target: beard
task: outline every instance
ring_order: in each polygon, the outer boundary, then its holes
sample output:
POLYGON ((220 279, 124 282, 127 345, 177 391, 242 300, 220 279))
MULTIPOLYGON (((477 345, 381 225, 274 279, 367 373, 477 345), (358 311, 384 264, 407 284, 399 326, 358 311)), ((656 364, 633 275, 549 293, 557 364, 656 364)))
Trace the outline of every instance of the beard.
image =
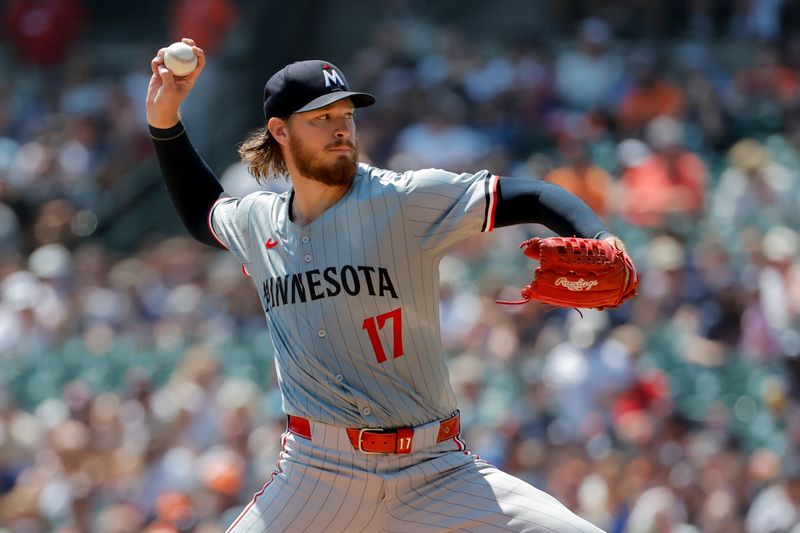
POLYGON ((353 150, 352 154, 339 154, 333 163, 325 162, 322 157, 316 155, 301 141, 295 137, 289 139, 288 146, 297 169, 301 175, 329 186, 337 186, 346 185, 350 183, 356 171, 358 162, 358 142, 342 141, 327 145, 325 149, 337 147, 346 146, 353 150))

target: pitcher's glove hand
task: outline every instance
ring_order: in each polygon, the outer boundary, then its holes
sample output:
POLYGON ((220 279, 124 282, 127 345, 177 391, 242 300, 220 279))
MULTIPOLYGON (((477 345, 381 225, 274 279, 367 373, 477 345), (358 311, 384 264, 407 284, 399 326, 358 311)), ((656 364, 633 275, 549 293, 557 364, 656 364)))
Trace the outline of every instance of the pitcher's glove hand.
POLYGON ((534 238, 524 242, 519 246, 528 257, 541 262, 535 271, 533 281, 521 291, 522 300, 514 302, 497 301, 502 304, 523 304, 534 300, 557 307, 606 309, 617 307, 637 293, 639 278, 633 263, 617 238, 602 240, 579 238, 552 237, 548 238, 534 238))

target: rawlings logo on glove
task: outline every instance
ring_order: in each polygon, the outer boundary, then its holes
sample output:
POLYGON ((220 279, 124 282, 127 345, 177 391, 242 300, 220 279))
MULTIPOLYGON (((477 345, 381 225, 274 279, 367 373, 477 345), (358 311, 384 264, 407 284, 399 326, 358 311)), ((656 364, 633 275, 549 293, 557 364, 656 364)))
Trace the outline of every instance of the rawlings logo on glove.
POLYGON ((552 237, 548 238, 534 238, 524 242, 519 246, 528 257, 541 262, 535 271, 533 281, 521 291, 522 301, 497 301, 502 304, 522 304, 534 300, 557 307, 606 309, 617 307, 636 294, 639 283, 639 275, 626 251, 605 240, 575 238, 552 237))
POLYGON ((586 281, 582 278, 576 281, 570 281, 565 277, 561 277, 555 280, 555 286, 562 286, 572 291, 577 291, 588 290, 595 286, 599 284, 599 282, 595 280, 591 281, 586 281))

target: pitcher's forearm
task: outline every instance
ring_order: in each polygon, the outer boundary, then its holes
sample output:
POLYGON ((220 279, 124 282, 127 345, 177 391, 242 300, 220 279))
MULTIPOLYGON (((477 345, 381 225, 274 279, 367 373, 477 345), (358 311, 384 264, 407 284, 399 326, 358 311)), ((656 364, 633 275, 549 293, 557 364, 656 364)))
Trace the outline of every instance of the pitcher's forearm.
POLYGON ((536 223, 544 225, 561 236, 574 236, 586 238, 603 238, 610 234, 595 213, 579 198, 556 185, 539 180, 501 177, 498 184, 498 201, 496 215, 496 226, 501 227, 524 223, 536 223))
POLYGON ((224 248, 217 240, 210 229, 208 217, 211 208, 223 193, 223 189, 213 172, 202 159, 191 144, 183 124, 179 122, 170 128, 161 129, 151 126, 150 131, 165 184, 174 205, 187 231, 198 241, 215 247, 224 248))

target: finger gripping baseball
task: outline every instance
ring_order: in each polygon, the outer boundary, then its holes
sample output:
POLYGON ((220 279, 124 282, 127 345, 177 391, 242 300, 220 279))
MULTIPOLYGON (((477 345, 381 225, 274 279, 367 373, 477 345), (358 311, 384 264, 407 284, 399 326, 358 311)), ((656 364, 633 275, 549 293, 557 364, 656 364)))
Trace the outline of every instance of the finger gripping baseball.
POLYGON ((605 241, 579 238, 551 237, 530 239, 520 245, 525 255, 541 263, 534 273, 533 281, 521 291, 522 301, 497 301, 502 304, 522 304, 534 300, 557 307, 606 309, 617 307, 636 294, 640 278, 628 254, 605 241))

